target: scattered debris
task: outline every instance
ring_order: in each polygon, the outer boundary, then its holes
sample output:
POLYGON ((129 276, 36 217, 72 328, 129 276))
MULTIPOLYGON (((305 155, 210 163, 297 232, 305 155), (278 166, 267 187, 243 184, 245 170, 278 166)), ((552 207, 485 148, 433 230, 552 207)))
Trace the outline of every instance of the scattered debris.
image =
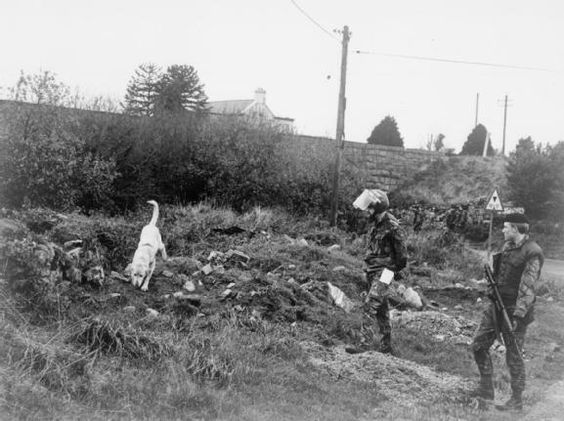
POLYGON ((334 251, 342 249, 340 248, 342 247, 338 244, 335 244, 330 246, 326 249, 330 252, 334 251))
POLYGON ((146 311, 148 317, 157 317, 160 313, 156 310, 151 308, 147 308, 146 311))
POLYGON ((174 273, 168 270, 165 270, 160 274, 164 277, 168 278, 172 278, 174 275, 174 273))
POLYGON ((196 286, 195 286, 193 281, 189 279, 185 281, 183 285, 183 288, 189 292, 193 292, 196 290, 196 286))
POLYGON ((213 272, 213 266, 212 268, 211 264, 207 264, 201 268, 201 272, 205 275, 208 275, 213 272))
POLYGON ((74 239, 76 240, 72 240, 64 242, 63 247, 66 250, 78 248, 81 248, 83 244, 83 241, 80 239, 74 239))
POLYGON ((85 280, 89 283, 94 284, 100 286, 102 286, 103 282, 105 278, 104 271, 102 266, 96 266, 89 268, 84 274, 85 280))
POLYGON ((254 232, 246 230, 237 226, 230 226, 232 227, 224 228, 216 228, 212 229, 212 232, 218 233, 226 235, 233 235, 242 233, 249 232, 249 234, 254 235, 254 232))
POLYGON ((398 287, 398 291, 405 302, 409 306, 418 309, 422 309, 423 305, 422 301, 418 293, 410 287, 406 288, 403 284, 398 287))
POLYGON ((244 253, 237 250, 234 250, 230 249, 225 254, 225 259, 228 260, 234 261, 236 262, 247 263, 250 261, 250 257, 244 253))
POLYGON ((208 261, 213 262, 224 259, 224 253, 214 250, 212 251, 211 251, 207 259, 208 261))
POLYGON ((111 271, 110 274, 110 278, 118 280, 124 282, 129 282, 129 279, 115 271, 111 271))
POLYGON ((346 312, 350 312, 354 308, 354 304, 340 289, 329 282, 327 284, 329 289, 329 293, 335 305, 339 306, 341 308, 346 312))

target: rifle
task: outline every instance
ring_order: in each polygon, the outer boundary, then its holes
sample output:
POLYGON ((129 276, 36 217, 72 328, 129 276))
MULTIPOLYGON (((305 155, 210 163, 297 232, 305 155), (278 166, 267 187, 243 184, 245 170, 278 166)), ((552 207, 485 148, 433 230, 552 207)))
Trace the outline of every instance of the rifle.
MULTIPOLYGON (((503 332, 503 322, 502 326, 497 326, 497 330, 506 334, 515 350, 517 355, 522 359, 521 351, 514 334, 513 326, 499 292, 498 285, 493 276, 492 270, 488 264, 484 264, 486 279, 491 290, 489 297, 492 301, 495 307, 495 314, 501 314, 502 318, 502 323, 503 321, 507 327, 507 331, 503 332)), ((503 344, 507 347, 508 344, 503 344)), ((497 323, 497 317, 496 319, 496 325, 497 323)))

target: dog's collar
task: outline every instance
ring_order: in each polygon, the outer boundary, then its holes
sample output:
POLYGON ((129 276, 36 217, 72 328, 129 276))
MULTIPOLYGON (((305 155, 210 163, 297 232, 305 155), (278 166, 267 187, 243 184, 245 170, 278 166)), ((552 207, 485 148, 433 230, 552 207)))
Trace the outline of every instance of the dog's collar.
POLYGON ((142 247, 149 247, 153 248, 153 245, 150 243, 142 243, 144 244, 140 244, 139 247, 139 248, 142 247))

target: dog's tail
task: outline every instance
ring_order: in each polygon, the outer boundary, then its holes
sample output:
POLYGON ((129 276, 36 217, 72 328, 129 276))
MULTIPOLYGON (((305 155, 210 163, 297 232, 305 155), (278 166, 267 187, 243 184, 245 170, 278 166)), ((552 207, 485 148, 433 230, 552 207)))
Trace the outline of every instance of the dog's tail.
POLYGON ((151 225, 155 226, 158 219, 159 213, 159 207, 157 202, 153 200, 149 200, 147 203, 151 204, 153 207, 153 212, 151 220, 149 223, 149 225, 151 225))

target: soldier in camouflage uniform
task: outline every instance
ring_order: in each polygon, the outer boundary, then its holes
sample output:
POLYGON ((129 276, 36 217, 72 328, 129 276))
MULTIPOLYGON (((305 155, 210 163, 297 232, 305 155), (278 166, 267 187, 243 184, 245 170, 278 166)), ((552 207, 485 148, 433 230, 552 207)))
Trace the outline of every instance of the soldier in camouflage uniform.
MULTIPOLYGON (((376 200, 368 207, 371 212, 370 221, 372 227, 369 234, 368 250, 365 260, 367 266, 366 273, 368 288, 365 305, 365 314, 371 319, 376 319, 382 337, 380 351, 386 353, 392 353, 391 336, 391 328, 389 314, 389 298, 391 285, 379 281, 382 272, 386 269, 393 271, 397 280, 401 277, 401 271, 406 267, 407 253, 402 230, 397 219, 387 211, 389 204, 387 196, 382 190, 372 190, 376 196, 376 200)), ((365 346, 357 348, 347 348, 347 352, 354 353, 370 350, 365 346)))
POLYGON ((484 313, 477 333, 473 341, 472 348, 480 373, 480 386, 472 392, 472 396, 490 400, 494 399, 494 391, 492 379, 493 369, 489 349, 500 332, 506 345, 506 362, 510 372, 512 393, 511 398, 504 404, 496 407, 501 410, 522 409, 522 395, 525 385, 525 368, 522 356, 522 348, 527 327, 533 320, 533 316, 535 297, 535 285, 539 278, 544 259, 542 250, 528 235, 529 224, 527 218, 521 214, 510 214, 505 219, 503 231, 505 242, 501 252, 494 256, 494 277, 497 281, 501 297, 512 323, 512 328, 517 344, 517 348, 510 345, 507 327, 502 325, 502 315, 498 314, 492 302, 484 313))

